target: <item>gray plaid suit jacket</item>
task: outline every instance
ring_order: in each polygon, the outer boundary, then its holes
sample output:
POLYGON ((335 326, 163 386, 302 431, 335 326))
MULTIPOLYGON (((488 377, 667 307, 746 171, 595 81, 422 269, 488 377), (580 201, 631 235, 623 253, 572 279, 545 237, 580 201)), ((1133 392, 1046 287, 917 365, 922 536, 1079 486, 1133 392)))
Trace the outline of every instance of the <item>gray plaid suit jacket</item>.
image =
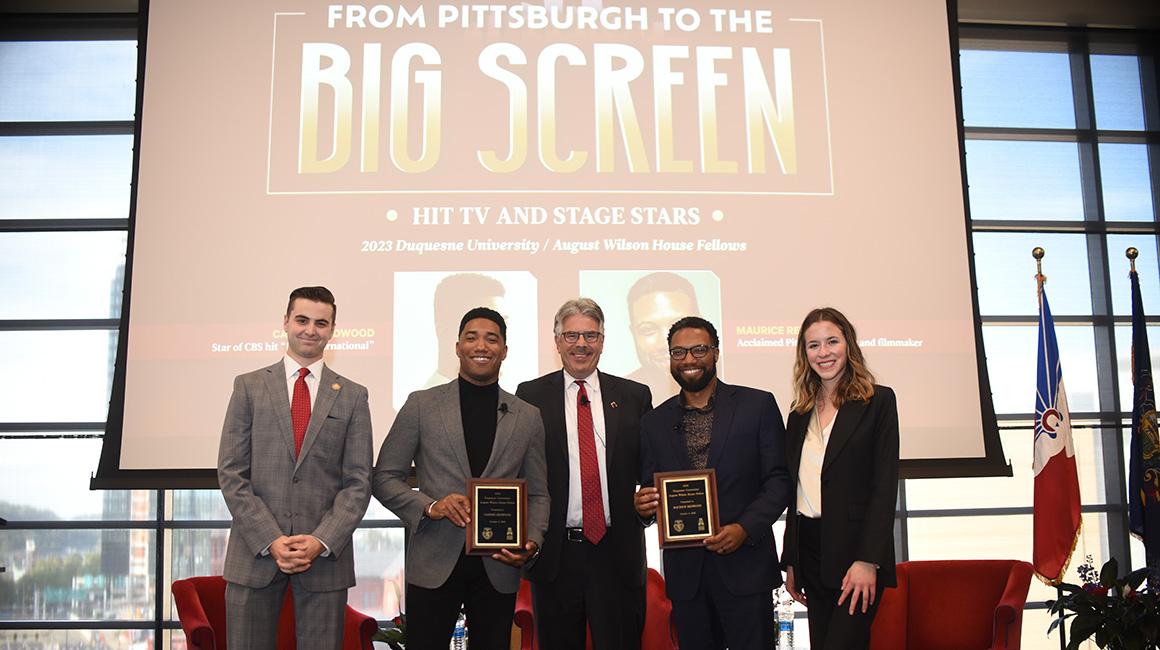
POLYGON ((330 549, 329 557, 319 557, 308 571, 294 576, 295 586, 311 591, 335 591, 355 585, 352 534, 368 507, 373 448, 367 389, 323 367, 301 452, 296 460, 288 389, 282 360, 274 365, 236 377, 219 447, 218 482, 233 518, 223 573, 227 581, 253 588, 268 586, 279 571, 273 558, 261 553, 281 535, 312 534, 330 549))
MULTIPOLYGON (((447 519, 433 520, 422 515, 430 503, 451 493, 466 494, 466 480, 472 477, 464 437, 457 379, 446 384, 412 393, 398 414, 381 448, 374 473, 374 496, 408 525, 411 534, 406 557, 406 578, 409 583, 432 590, 445 583, 465 546, 466 532, 447 519), (413 490, 407 481, 413 461, 418 479, 418 490, 413 490)), ((544 449, 544 428, 538 408, 500 389, 495 441, 483 478, 526 478, 528 491, 527 537, 541 546, 547 526, 549 507, 544 449)), ((520 571, 486 556, 482 561, 493 587, 501 593, 515 593, 519 588, 520 571)))

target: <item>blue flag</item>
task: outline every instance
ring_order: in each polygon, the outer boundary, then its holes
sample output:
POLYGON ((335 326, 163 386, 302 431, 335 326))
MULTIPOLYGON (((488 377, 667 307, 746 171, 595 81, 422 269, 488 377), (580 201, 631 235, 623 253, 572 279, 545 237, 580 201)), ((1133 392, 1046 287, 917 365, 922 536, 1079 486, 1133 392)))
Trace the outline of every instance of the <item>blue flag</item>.
POLYGON ((1134 270, 1130 274, 1132 293, 1132 357, 1131 362, 1134 391, 1134 400, 1129 465, 1128 499, 1129 503, 1129 528, 1132 534, 1142 540, 1145 546, 1145 560, 1148 567, 1160 568, 1160 439, 1158 429, 1148 340, 1138 276, 1134 270))

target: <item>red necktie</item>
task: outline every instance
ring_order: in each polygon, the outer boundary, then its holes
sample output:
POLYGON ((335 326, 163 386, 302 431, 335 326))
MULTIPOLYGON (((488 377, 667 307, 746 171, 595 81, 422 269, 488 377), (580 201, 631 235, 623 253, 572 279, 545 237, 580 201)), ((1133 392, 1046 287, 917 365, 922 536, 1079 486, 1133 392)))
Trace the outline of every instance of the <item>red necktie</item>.
POLYGON ((291 411, 295 443, 295 454, 297 458, 300 453, 305 435, 311 415, 311 402, 310 395, 305 379, 310 370, 306 368, 299 368, 298 377, 294 384, 291 411))
POLYGON ((599 543, 605 534, 606 528, 600 477, 591 406, 583 380, 577 380, 579 391, 577 401, 578 431, 582 501, 583 533, 584 537, 593 544, 599 543))

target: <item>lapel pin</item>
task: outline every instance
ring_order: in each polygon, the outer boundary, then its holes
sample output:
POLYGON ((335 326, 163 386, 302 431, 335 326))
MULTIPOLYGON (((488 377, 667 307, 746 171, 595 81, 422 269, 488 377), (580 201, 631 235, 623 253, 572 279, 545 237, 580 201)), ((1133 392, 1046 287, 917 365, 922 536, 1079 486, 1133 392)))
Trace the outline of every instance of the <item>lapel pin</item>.
POLYGON ((340 386, 341 387, 339 383, 333 383, 331 387, 332 389, 336 391, 340 390, 340 386))
POLYGON ((615 401, 611 401, 610 403, 610 407, 614 409, 618 408, 619 404, 615 401))

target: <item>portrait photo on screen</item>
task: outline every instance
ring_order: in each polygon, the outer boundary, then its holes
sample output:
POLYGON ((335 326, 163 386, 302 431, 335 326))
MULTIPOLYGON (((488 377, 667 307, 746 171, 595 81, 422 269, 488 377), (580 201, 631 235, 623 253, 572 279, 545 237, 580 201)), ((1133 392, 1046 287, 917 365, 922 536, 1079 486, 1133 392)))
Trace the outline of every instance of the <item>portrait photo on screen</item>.
POLYGON ((536 325, 537 285, 535 277, 527 271, 425 271, 394 273, 394 313, 401 316, 394 320, 395 353, 393 359, 392 405, 399 410, 411 392, 446 383, 458 376, 459 362, 455 350, 460 320, 467 311, 476 307, 488 307, 501 313, 507 325, 508 355, 501 368, 500 386, 513 394, 518 383, 536 375, 538 329, 536 325))
MULTIPOLYGON (((721 283, 716 274, 706 270, 657 271, 623 270, 586 270, 579 273, 580 294, 596 300, 605 313, 605 344, 601 362, 601 369, 648 385, 656 405, 678 392, 677 384, 670 374, 667 335, 672 323, 684 316, 702 316, 720 328, 722 309, 721 283)), ((721 356, 718 367, 721 372, 726 368, 726 355, 721 356)))

